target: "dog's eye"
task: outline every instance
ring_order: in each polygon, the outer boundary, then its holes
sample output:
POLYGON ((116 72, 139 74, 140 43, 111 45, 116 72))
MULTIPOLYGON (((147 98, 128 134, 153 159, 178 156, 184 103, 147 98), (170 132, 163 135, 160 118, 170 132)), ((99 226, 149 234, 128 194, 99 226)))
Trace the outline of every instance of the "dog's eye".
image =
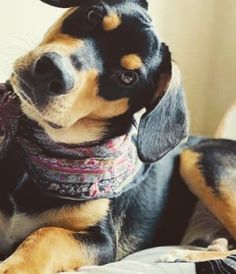
POLYGON ((132 87, 136 84, 138 80, 138 76, 136 72, 132 71, 123 71, 125 72, 121 72, 117 74, 117 79, 120 85, 127 87, 132 87))
POLYGON ((104 16, 103 11, 96 7, 94 7, 92 8, 87 11, 87 21, 91 27, 95 27, 101 20, 102 22, 102 20, 104 16))

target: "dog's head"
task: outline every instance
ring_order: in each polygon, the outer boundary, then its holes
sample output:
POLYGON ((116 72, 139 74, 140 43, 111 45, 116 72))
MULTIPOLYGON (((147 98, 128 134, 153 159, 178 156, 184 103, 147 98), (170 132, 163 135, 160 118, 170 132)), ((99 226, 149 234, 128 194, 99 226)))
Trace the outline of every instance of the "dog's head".
POLYGON ((141 160, 152 161, 159 159, 186 137, 187 123, 185 102, 179 78, 172 68, 171 56, 167 46, 160 42, 154 31, 151 20, 147 12, 147 2, 143 0, 41 0, 55 6, 69 8, 65 14, 51 27, 38 47, 16 61, 11 82, 22 103, 22 109, 26 115, 40 124, 54 141, 72 144, 101 140, 126 133, 131 127, 135 113, 145 107, 147 111, 141 119, 138 137, 138 149, 141 160))

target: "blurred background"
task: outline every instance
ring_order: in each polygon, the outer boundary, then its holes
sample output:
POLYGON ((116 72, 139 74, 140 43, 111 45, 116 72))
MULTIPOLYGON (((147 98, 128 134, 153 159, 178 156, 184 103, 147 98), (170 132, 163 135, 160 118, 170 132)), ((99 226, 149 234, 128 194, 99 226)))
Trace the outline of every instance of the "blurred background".
MULTIPOLYGON (((157 31, 163 41, 169 45, 172 52, 172 57, 180 67, 185 88, 191 117, 191 129, 192 133, 212 136, 223 114, 236 97, 236 0, 149 0, 150 4, 150 10, 153 16, 157 31)), ((12 63, 15 59, 37 45, 45 31, 64 10, 51 7, 42 3, 38 0, 8 0, 1 3, 0 16, 0 82, 4 81, 10 76, 12 63)))

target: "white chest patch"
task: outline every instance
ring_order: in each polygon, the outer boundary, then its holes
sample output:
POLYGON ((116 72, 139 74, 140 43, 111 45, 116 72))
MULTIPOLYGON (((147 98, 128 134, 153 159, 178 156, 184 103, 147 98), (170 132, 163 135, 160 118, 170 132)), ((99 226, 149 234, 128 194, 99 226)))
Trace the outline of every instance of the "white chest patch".
POLYGON ((21 213, 17 214, 17 212, 12 218, 6 219, 6 217, 0 213, 0 254, 2 253, 3 254, 7 253, 11 251, 15 243, 17 243, 23 240, 24 239, 34 231, 41 227, 43 224, 43 220, 37 216, 23 214, 21 213))

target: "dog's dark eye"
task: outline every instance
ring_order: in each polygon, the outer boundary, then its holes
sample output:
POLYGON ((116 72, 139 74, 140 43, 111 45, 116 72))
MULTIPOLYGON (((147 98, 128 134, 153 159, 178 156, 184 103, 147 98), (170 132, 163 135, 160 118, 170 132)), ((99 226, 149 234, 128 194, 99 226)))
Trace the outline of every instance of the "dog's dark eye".
POLYGON ((102 22, 102 20, 104 16, 103 11, 98 8, 94 7, 90 9, 87 12, 87 21, 91 27, 95 27, 101 20, 102 22))
POLYGON ((121 72, 117 74, 117 79, 119 84, 126 87, 132 87, 137 83, 138 79, 137 73, 133 71, 123 71, 125 72, 121 72))

